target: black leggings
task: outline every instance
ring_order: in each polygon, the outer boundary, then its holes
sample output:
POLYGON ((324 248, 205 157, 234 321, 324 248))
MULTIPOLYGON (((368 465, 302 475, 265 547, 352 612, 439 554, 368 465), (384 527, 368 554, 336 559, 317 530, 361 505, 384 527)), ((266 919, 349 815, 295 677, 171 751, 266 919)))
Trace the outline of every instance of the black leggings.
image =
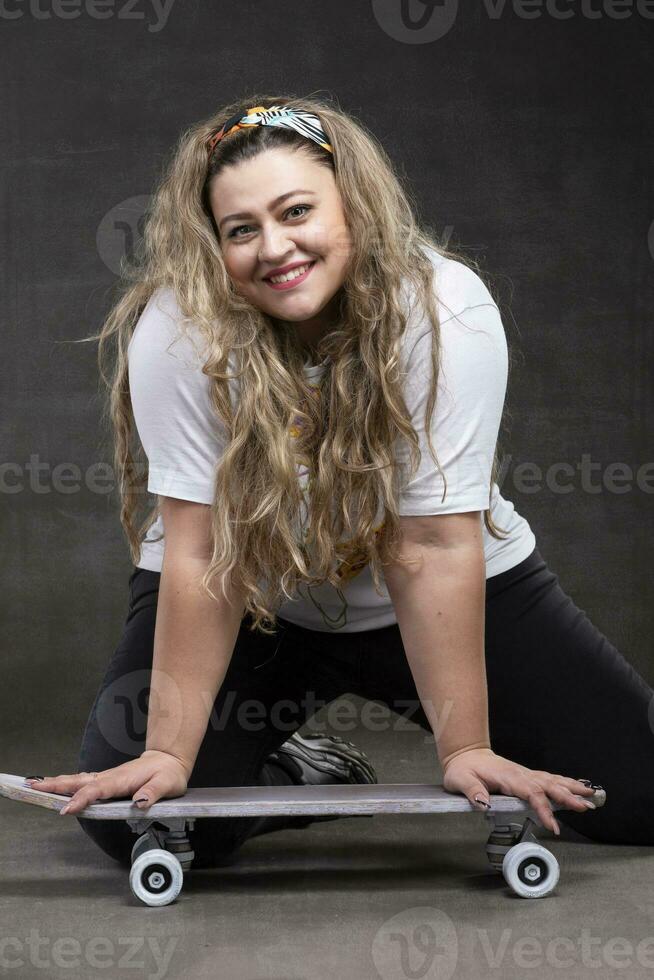
MULTIPOLYGON (((537 550, 512 569, 487 579, 485 641, 491 745, 495 752, 527 767, 593 781, 607 789, 607 803, 595 812, 558 811, 556 819, 590 839, 610 843, 654 845, 654 716, 651 688, 563 591, 558 580, 537 550)), ((270 637, 246 629, 247 616, 242 626, 189 781, 189 786, 244 786, 291 782, 267 757, 324 705, 348 692, 388 707, 368 705, 371 728, 380 729, 386 709, 389 730, 400 715, 432 732, 420 704, 397 624, 370 631, 336 634, 302 628, 278 617, 279 631, 270 637)), ((78 764, 79 771, 101 771, 138 757, 145 748, 148 694, 160 573, 136 568, 129 579, 129 610, 123 633, 98 692, 85 729, 78 764)), ((197 868, 227 864, 246 838, 293 823, 284 817, 199 819, 190 835, 197 868)), ((77 817, 84 830, 108 854, 127 865, 135 835, 123 821, 94 821, 77 817)))

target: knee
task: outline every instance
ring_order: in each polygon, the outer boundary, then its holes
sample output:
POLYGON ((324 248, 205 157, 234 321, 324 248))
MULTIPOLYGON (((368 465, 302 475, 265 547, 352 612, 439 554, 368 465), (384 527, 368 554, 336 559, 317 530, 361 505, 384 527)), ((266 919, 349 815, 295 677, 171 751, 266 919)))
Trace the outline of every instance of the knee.
POLYGON ((102 851, 126 868, 131 867, 131 850, 138 837, 131 830, 127 824, 117 820, 93 820, 76 816, 77 821, 89 838, 100 847, 102 851))
POLYGON ((189 840, 194 851, 193 868, 207 868, 227 866, 232 864, 236 861, 240 848, 247 836, 247 826, 254 822, 254 818, 206 818, 196 821, 194 830, 189 833, 189 840))
POLYGON ((607 801, 599 810, 582 813, 561 810, 556 812, 556 819, 591 840, 600 843, 646 846, 654 845, 654 824, 650 802, 644 795, 623 793, 616 789, 612 796, 607 788, 607 801))

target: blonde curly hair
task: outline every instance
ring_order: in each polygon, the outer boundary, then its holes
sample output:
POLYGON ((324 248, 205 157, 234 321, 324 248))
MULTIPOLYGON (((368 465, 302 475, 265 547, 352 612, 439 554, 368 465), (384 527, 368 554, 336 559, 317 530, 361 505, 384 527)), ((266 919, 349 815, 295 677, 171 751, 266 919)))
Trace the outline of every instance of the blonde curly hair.
MULTIPOLYGON (((440 470, 430 435, 440 364, 440 330, 429 249, 472 265, 418 225, 413 202, 381 145, 362 123, 324 98, 272 96, 254 93, 217 111, 182 134, 153 197, 136 262, 123 269, 119 297, 96 337, 100 375, 110 391, 104 418, 110 420, 121 505, 120 516, 134 565, 139 559, 141 542, 159 513, 158 501, 138 527, 137 511, 147 492, 148 466, 136 433, 129 389, 127 346, 147 301, 162 286, 172 289, 185 322, 193 323, 207 342, 207 358, 201 370, 211 379, 211 404, 230 434, 226 450, 216 469, 215 494, 212 506, 213 554, 200 586, 215 599, 212 582, 217 575, 225 598, 227 581, 242 595, 253 630, 273 634, 282 598, 292 599, 301 584, 314 585, 328 581, 337 588, 369 563, 378 595, 381 566, 400 559, 398 497, 404 482, 415 474, 420 460, 419 443, 402 395, 401 342, 409 318, 401 295, 408 284, 433 327, 432 374, 424 421, 430 452, 440 470), (276 322, 238 295, 226 270, 208 197, 209 181, 224 168, 278 146, 309 154, 318 163, 332 168, 352 239, 352 255, 341 293, 338 326, 320 339, 317 356, 331 361, 321 386, 313 389, 303 374, 305 352, 291 324, 276 322), (218 143, 208 163, 207 142, 225 121, 246 105, 298 107, 318 115, 334 154, 289 129, 259 126, 241 130, 218 143), (304 539, 298 539, 296 520, 304 499, 296 474, 299 461, 309 468, 307 509, 311 517, 304 539), (229 392, 228 356, 236 351, 241 400, 233 413, 229 392), (396 440, 406 440, 412 464, 408 475, 396 459, 396 440), (103 368, 110 339, 115 341, 110 373, 103 368)), ((490 516, 490 499, 483 521, 493 537, 502 538, 490 516)), ((491 492, 499 470, 497 446, 491 470, 491 492)))

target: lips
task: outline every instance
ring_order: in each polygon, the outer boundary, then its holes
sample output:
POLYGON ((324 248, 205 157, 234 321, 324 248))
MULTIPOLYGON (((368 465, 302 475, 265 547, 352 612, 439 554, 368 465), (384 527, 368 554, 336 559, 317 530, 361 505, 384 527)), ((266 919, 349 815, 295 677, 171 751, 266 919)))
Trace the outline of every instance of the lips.
POLYGON ((292 267, 297 269, 305 266, 305 271, 288 280, 284 280, 280 282, 274 282, 269 278, 264 280, 270 289, 277 292, 288 291, 293 290, 302 285, 311 274, 316 264, 316 260, 309 263, 301 263, 292 267))
POLYGON ((264 281, 269 281, 274 277, 281 275, 285 275, 296 269, 306 265, 314 265, 316 260, 302 260, 304 261, 299 261, 273 271, 268 276, 264 277, 264 281))

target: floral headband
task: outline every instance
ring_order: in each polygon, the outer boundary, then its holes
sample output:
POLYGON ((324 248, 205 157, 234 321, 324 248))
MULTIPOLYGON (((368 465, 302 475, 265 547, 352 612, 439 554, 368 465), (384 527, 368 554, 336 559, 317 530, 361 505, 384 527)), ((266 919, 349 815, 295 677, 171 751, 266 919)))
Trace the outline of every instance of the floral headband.
POLYGON ((279 126, 285 128, 293 129, 301 135, 314 141, 328 151, 333 153, 333 149, 327 138, 317 115, 301 110, 279 106, 273 106, 267 109, 261 106, 257 106, 248 109, 245 115, 240 112, 229 119, 216 134, 207 141, 209 160, 214 149, 219 141, 240 129, 259 125, 264 126, 279 126))

